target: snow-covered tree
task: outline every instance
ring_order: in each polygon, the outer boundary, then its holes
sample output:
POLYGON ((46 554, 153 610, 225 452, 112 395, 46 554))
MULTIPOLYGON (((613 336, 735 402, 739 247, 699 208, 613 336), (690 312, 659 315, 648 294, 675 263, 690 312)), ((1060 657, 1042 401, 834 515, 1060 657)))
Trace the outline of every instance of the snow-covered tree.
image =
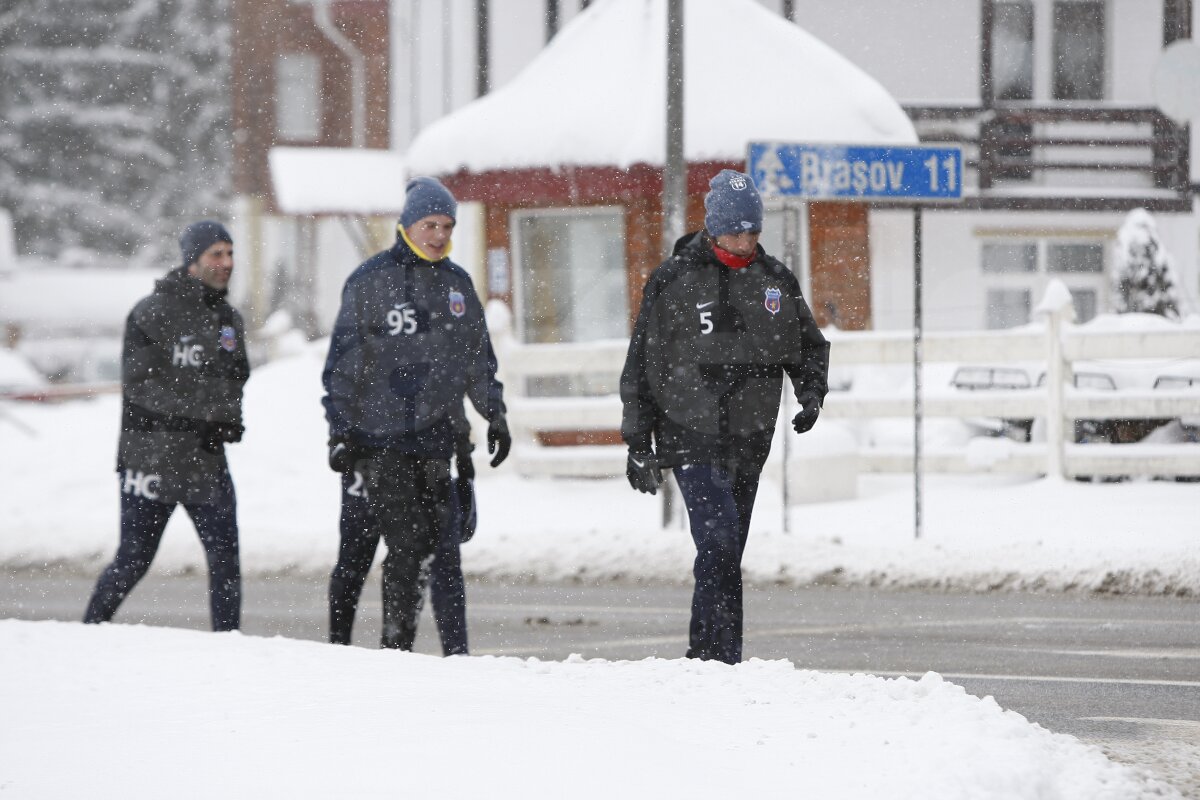
POLYGON ((1138 208, 1130 211, 1118 232, 1113 267, 1113 286, 1114 310, 1119 313, 1137 312, 1158 314, 1171 319, 1179 319, 1181 302, 1173 262, 1170 255, 1161 244, 1155 220, 1147 210, 1138 208))
POLYGON ((154 259, 173 256, 172 240, 185 223, 201 216, 223 216, 229 187, 229 85, 227 0, 9 0, 0 16, 0 203, 14 213, 21 251, 53 257, 72 246, 115 256, 154 259))

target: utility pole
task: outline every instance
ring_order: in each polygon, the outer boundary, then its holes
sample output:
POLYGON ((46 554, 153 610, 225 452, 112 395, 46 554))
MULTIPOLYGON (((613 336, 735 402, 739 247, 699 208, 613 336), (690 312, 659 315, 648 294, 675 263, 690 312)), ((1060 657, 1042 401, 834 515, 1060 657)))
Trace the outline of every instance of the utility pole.
POLYGON ((559 28, 559 13, 560 9, 558 0, 546 0, 545 19, 545 42, 549 43, 557 33, 559 28))
POLYGON ((476 97, 482 97, 489 92, 489 39, 488 0, 475 0, 476 29, 476 97))
POLYGON ((675 242, 684 233, 686 205, 686 165, 684 157, 684 85, 683 0, 667 0, 667 79, 666 140, 662 203, 663 223, 662 250, 664 257, 668 257, 675 242))
MULTIPOLYGON (((663 174, 662 217, 662 250, 664 259, 669 257, 675 241, 683 235, 686 222, 686 163, 684 155, 684 37, 683 0, 667 0, 667 67, 666 71, 667 91, 665 160, 663 174)), ((660 488, 662 495, 662 524, 665 528, 672 519, 673 493, 669 483, 664 482, 660 488)))

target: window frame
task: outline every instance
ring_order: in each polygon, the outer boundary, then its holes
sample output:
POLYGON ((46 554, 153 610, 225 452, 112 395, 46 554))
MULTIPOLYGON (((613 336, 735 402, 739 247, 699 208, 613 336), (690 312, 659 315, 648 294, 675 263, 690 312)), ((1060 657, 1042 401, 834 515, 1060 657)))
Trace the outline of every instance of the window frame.
POLYGON ((1072 292, 1094 292, 1096 314, 1107 313, 1110 297, 1110 272, 1114 234, 1110 231, 1079 230, 1047 231, 1010 230, 1006 231, 980 231, 975 234, 978 250, 977 273, 982 305, 979 322, 983 330, 1001 330, 988 327, 988 292, 994 290, 1029 290, 1031 299, 1031 308, 1035 308, 1045 292, 1050 279, 1059 279, 1072 292), (1050 271, 1048 253, 1051 246, 1058 244, 1099 245, 1102 259, 1100 271, 1050 271), (1011 245, 1036 244, 1035 267, 1033 271, 989 271, 984 268, 984 247, 990 244, 1011 245))
POLYGON ((281 52, 276 55, 273 67, 274 91, 273 100, 274 132, 279 141, 288 143, 311 144, 320 142, 324 134, 323 80, 324 64, 319 56, 310 51, 281 52), (285 102, 290 107, 302 102, 296 95, 293 87, 285 87, 283 77, 287 62, 296 65, 297 75, 301 69, 312 69, 312 86, 312 96, 304 99, 312 101, 310 120, 315 128, 310 134, 309 129, 290 128, 285 130, 283 125, 285 117, 283 110, 285 102))
POLYGON ((1033 15, 1032 49, 1033 75, 1032 99, 1005 100, 997 98, 994 69, 996 26, 996 5, 1010 0, 981 0, 983 5, 982 18, 984 27, 981 45, 981 101, 985 107, 1009 105, 1048 104, 1059 106, 1089 107, 1107 102, 1112 98, 1113 84, 1114 17, 1113 12, 1113 0, 1031 0, 1033 15), (1061 3, 1094 3, 1101 5, 1103 25, 1103 68, 1101 97, 1097 99, 1055 99, 1054 94, 1054 22, 1056 6, 1061 3))

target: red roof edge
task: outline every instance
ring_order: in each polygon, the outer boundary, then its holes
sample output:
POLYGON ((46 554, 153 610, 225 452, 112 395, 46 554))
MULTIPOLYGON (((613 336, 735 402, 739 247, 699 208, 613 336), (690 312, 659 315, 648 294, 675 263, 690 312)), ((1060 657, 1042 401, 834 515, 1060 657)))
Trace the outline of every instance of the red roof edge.
MULTIPOLYGON (((573 206, 647 198, 660 195, 662 191, 662 168, 644 164, 636 164, 627 169, 604 166, 566 166, 487 171, 474 173, 465 170, 439 177, 459 201, 525 206, 560 205, 573 206)), ((713 175, 725 168, 744 170, 744 162, 689 162, 687 173, 687 193, 691 195, 704 194, 713 175)))

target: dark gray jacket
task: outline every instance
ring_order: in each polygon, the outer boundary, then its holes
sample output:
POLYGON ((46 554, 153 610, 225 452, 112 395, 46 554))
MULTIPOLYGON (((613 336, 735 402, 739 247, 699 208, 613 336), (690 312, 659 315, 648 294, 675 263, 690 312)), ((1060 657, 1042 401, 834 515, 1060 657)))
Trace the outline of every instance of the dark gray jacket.
POLYGON ((139 485, 151 498, 168 502, 202 502, 212 497, 228 469, 217 426, 240 429, 243 387, 250 374, 241 315, 225 300, 225 292, 210 289, 182 268, 174 269, 156 283, 155 292, 138 302, 127 317, 122 354, 123 415, 117 470, 131 472, 127 484, 140 473, 139 485))
POLYGON ((818 328, 793 273, 759 247, 755 261, 742 269, 732 269, 717 261, 707 235, 699 233, 680 239, 673 256, 658 267, 647 282, 620 383, 623 404, 622 437, 634 451, 648 452, 652 441, 661 464, 667 466, 730 459, 759 470, 767 457, 779 410, 782 378, 786 372, 798 397, 809 392, 822 401, 827 392, 828 344, 818 328))

